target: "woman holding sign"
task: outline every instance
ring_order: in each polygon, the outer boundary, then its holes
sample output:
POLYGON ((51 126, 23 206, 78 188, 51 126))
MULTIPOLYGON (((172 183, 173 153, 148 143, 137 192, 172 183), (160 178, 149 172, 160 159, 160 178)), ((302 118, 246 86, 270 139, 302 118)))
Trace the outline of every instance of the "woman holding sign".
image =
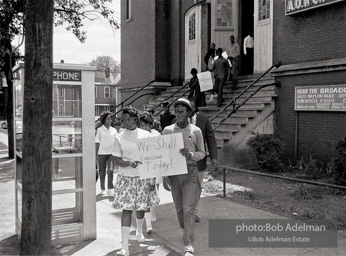
POLYGON ((128 242, 131 223, 132 212, 136 210, 136 218, 137 222, 136 237, 139 242, 143 242, 145 238, 142 232, 142 228, 144 220, 144 215, 146 210, 151 207, 159 204, 159 199, 155 190, 155 186, 150 186, 150 179, 140 179, 139 174, 138 165, 142 163, 137 160, 137 140, 152 137, 149 132, 137 127, 139 120, 138 112, 135 108, 128 106, 122 110, 122 123, 125 129, 116 137, 114 145, 114 154, 116 163, 120 166, 119 171, 119 175, 114 190, 114 198, 113 207, 117 209, 122 209, 121 229, 122 241, 122 249, 116 255, 129 255, 128 242))
POLYGON ((199 82, 197 75, 198 72, 196 68, 192 68, 191 71, 192 78, 191 78, 189 83, 190 91, 188 97, 190 100, 194 101, 197 107, 202 107, 206 106, 205 93, 203 92, 201 92, 201 90, 199 82))
MULTIPOLYGON (((161 135, 161 134, 153 128, 153 124, 154 120, 151 114, 147 112, 143 112, 140 116, 140 128, 147 131, 151 133, 152 137, 162 136, 161 135)), ((145 219, 147 229, 147 233, 150 234, 152 231, 152 227, 151 222, 155 222, 156 220, 155 207, 153 206, 147 210, 144 217, 145 219)), ((156 178, 152 178, 150 182, 151 185, 156 183, 157 189, 159 188, 159 184, 162 183, 162 177, 158 177, 156 178)))

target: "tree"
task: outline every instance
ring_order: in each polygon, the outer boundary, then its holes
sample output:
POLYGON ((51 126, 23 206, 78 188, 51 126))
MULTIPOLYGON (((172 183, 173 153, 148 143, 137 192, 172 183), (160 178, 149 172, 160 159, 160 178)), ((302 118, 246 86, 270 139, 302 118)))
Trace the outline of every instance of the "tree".
MULTIPOLYGON (((13 104, 12 100, 13 96, 13 85, 11 77, 11 71, 17 60, 22 57, 18 54, 13 54, 11 43, 14 37, 14 36, 23 35, 24 33, 22 29, 24 20, 25 0, 0 0, 0 77, 6 76, 8 87, 7 124, 8 122, 8 142, 9 158, 14 158, 14 147, 13 143, 14 139, 13 114, 13 104)), ((103 17, 108 20, 113 29, 118 29, 120 25, 117 19, 114 15, 114 11, 108 5, 114 0, 54 0, 54 25, 57 26, 66 25, 66 29, 70 31, 83 43, 87 38, 87 34, 83 26, 83 20, 87 19, 91 21, 103 17)))
POLYGON ((52 144, 52 103, 53 81, 52 77, 53 69, 53 12, 54 0, 27 0, 26 5, 26 14, 25 29, 26 33, 25 48, 25 73, 23 123, 23 146, 22 153, 23 159, 22 178, 23 182, 22 187, 22 194, 23 202, 22 206, 23 212, 21 234, 20 255, 50 255, 51 242, 52 210, 52 158, 51 154, 52 144))
POLYGON ((97 67, 97 70, 102 71, 106 71, 106 70, 108 67, 111 71, 120 73, 121 69, 120 65, 113 57, 109 56, 97 56, 97 58, 93 60, 92 60, 90 64, 97 67))
MULTIPOLYGON (((25 75, 23 118, 23 152, 22 185, 23 193, 21 251, 21 255, 50 255, 51 217, 51 202, 52 198, 51 169, 52 161, 51 157, 52 133, 51 129, 52 121, 52 35, 53 13, 54 9, 55 26, 67 24, 67 29, 72 31, 82 43, 86 38, 86 33, 83 29, 83 19, 93 20, 101 16, 107 19, 114 28, 119 28, 119 24, 113 16, 113 11, 106 6, 113 0, 22 0, 2 0, 0 4, 0 71, 6 78, 10 90, 12 90, 12 83, 11 70, 18 56, 13 53, 11 42, 14 36, 23 34, 21 28, 25 22, 26 46, 25 75)), ((12 106, 12 102, 8 105, 8 123, 9 143, 13 142, 14 135, 12 106)), ((14 158, 14 149, 9 147, 9 156, 14 158)), ((7 96, 12 100, 12 92, 7 96)))
POLYGON ((4 0, 0 2, 0 71, 0 77, 6 77, 6 80, 8 87, 6 112, 6 115, 8 127, 8 146, 9 158, 14 158, 14 139, 13 116, 13 86, 11 70, 15 64, 16 59, 20 57, 18 54, 13 54, 11 42, 15 35, 19 35, 22 31, 21 28, 23 24, 24 1, 4 0))

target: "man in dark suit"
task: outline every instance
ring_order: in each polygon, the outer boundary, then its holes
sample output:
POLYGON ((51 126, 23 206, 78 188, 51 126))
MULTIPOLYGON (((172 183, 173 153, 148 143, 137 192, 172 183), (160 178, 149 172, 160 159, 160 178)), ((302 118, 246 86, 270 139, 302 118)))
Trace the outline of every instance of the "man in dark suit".
POLYGON ((214 63, 211 71, 215 72, 214 73, 215 82, 214 89, 218 95, 217 104, 218 107, 221 107, 223 100, 223 88, 228 75, 229 63, 227 59, 223 58, 222 53, 223 52, 222 48, 218 48, 216 51, 218 58, 214 63))
POLYGON ((168 101, 164 101, 162 104, 164 112, 164 113, 160 115, 160 121, 162 130, 164 130, 165 127, 171 125, 173 120, 175 119, 175 115, 170 112, 170 103, 168 101))
MULTIPOLYGON (((217 169, 219 164, 218 161, 218 156, 217 145, 214 132, 211 126, 211 124, 207 116, 199 113, 194 101, 190 101, 193 110, 190 118, 190 122, 200 128, 202 132, 204 141, 207 145, 208 150, 211 161, 214 169, 217 169)), ((207 168, 207 155, 203 159, 197 162, 198 176, 200 182, 200 186, 199 197, 201 194, 202 188, 202 184, 205 171, 207 168)), ((197 210, 198 204, 196 210, 196 222, 200 222, 200 218, 197 215, 197 210)))

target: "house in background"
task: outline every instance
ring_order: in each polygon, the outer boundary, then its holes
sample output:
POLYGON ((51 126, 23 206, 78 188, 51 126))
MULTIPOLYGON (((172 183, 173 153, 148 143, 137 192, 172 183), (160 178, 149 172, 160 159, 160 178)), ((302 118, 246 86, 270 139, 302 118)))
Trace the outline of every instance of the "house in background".
POLYGON ((119 86, 121 79, 120 73, 110 72, 108 76, 105 71, 96 71, 95 74, 95 116, 98 117, 104 111, 111 111, 117 104, 118 90, 117 86, 119 86))

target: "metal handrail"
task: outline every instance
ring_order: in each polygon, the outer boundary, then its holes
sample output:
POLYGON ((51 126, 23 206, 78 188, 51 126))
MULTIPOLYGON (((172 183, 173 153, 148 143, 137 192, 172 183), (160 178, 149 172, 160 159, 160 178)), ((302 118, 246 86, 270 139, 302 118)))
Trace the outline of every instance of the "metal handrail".
MULTIPOLYGON (((150 81, 149 83, 142 87, 140 89, 130 96, 114 107, 109 111, 112 112, 116 110, 117 108, 121 106, 121 109, 112 115, 114 116, 120 112, 122 111, 123 107, 125 102, 133 97, 141 91, 145 89, 147 87, 153 83, 154 83, 154 80, 150 81)), ((137 100, 139 98, 145 95, 149 95, 148 94, 144 94, 138 97, 134 100, 129 103, 130 104, 137 100)), ((100 116, 95 122, 96 123, 100 120, 100 116)))
MULTIPOLYGON (((137 91, 129 97, 124 100, 120 103, 111 109, 111 112, 120 106, 122 106, 123 109, 123 107, 125 102, 130 99, 143 90, 148 86, 152 84, 153 82, 154 84, 154 80, 150 81, 149 83, 142 87, 137 91)), ((117 111, 116 115, 118 113, 117 111)))
MULTIPOLYGON (((184 85, 179 89, 169 96, 163 100, 162 101, 162 102, 166 101, 175 95, 182 90, 188 85, 190 84, 188 83, 187 83, 184 85)), ((161 104, 159 104, 155 106, 154 109, 158 108, 160 105, 161 104)), ((185 92, 183 95, 184 95, 187 93, 185 92)), ((171 102, 170 106, 172 104, 171 102)))
POLYGON ((265 72, 258 78, 252 83, 248 86, 229 103, 224 107, 215 115, 210 119, 210 122, 214 120, 228 108, 232 105, 233 107, 232 112, 225 117, 227 118, 222 119, 219 123, 213 130, 215 130, 228 118, 233 114, 243 105, 251 98, 260 90, 265 87, 272 85, 278 85, 275 83, 267 84, 260 87, 253 93, 242 103, 237 107, 236 106, 236 100, 238 99, 244 94, 251 88, 261 79, 275 67, 277 68, 280 67, 281 63, 280 61, 274 64, 265 72))
MULTIPOLYGON (((130 105, 131 104, 140 98, 144 96, 151 95, 153 95, 153 93, 147 93, 140 95, 134 99, 130 102, 127 104, 130 105)), ((115 115, 121 112, 123 110, 120 110, 115 113, 112 115, 115 115)))
MULTIPOLYGON (((240 104, 236 107, 235 105, 235 101, 233 101, 230 103, 234 102, 233 108, 231 112, 216 125, 213 129, 214 131, 220 126, 232 115, 242 106, 251 98, 259 91, 264 88, 270 86, 274 85, 278 85, 278 83, 269 83, 271 84, 266 84, 261 86, 258 88, 248 97, 240 104)), ((213 121, 215 119, 214 117, 213 121)))
MULTIPOLYGON (((179 98, 178 98, 174 100, 168 105, 169 107, 175 103, 179 98)), ((166 99, 161 102, 168 100, 167 99, 169 98, 176 94, 178 91, 181 91, 182 88, 181 88, 176 92, 166 99)), ((182 97, 189 93, 189 91, 187 91, 185 92, 180 96, 182 97)), ((158 116, 162 111, 159 112, 154 115, 154 116, 158 116)), ((159 104, 153 109, 155 109, 159 106, 161 105, 159 104)))

